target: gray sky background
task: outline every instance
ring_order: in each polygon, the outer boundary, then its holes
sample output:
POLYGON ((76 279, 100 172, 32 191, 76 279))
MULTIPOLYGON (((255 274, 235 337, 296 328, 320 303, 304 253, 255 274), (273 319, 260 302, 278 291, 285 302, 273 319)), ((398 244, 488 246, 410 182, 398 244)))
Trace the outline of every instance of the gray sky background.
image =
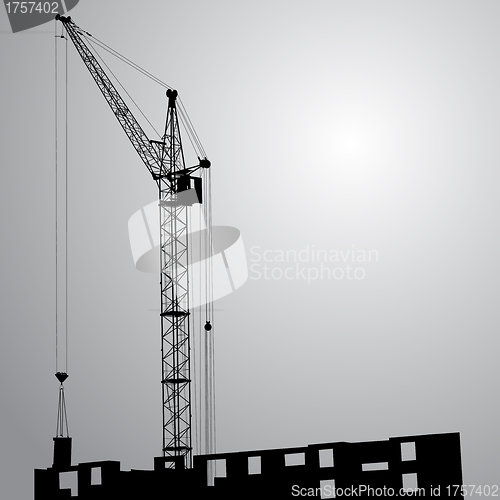
MULTIPOLYGON (((364 279, 264 279, 251 271, 247 284, 215 304, 218 451, 300 446, 318 442, 379 440, 393 436, 460 431, 465 484, 500 484, 498 296, 500 133, 500 4, 495 1, 229 1, 147 2, 82 0, 71 13, 77 24, 178 89, 212 163, 214 224, 235 226, 241 231, 250 264, 266 250, 377 250, 378 261, 351 265, 364 269, 364 279)), ((120 459, 123 469, 151 468, 161 449, 160 353, 158 277, 134 270, 126 226, 132 213, 156 199, 155 185, 70 44, 69 105, 69 377, 65 384, 74 462, 120 459)), ((0 498, 31 499, 33 469, 51 466, 58 384, 54 376, 54 25, 50 23, 24 33, 10 35, 6 14, 0 9, 1 292, 0 383, 0 498)), ((166 103, 164 91, 111 60, 121 80, 159 130, 162 126, 166 103)), ((297 263, 267 262, 276 275, 297 263)), ((298 264, 319 270, 317 261, 298 264)))

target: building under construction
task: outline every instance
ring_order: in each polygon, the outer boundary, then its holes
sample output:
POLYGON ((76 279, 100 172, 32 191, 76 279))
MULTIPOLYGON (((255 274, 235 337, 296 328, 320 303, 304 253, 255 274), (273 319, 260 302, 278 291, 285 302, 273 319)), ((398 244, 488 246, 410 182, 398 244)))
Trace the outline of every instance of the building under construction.
POLYGON ((35 471, 35 500, 77 498, 81 500, 95 500, 115 498, 198 498, 231 499, 246 496, 250 498, 283 499, 303 496, 321 498, 344 496, 387 497, 403 495, 402 490, 409 493, 405 496, 417 496, 421 498, 459 497, 462 480, 460 438, 458 433, 396 437, 383 441, 350 443, 344 442, 315 444, 304 447, 248 451, 194 456, 192 468, 185 468, 183 456, 154 458, 154 470, 121 471, 119 461, 87 462, 71 466, 71 438, 54 438, 54 462, 52 468, 35 471), (76 491, 60 488, 61 475, 75 475, 76 491), (209 472, 212 462, 217 462, 218 474, 212 479, 209 472))

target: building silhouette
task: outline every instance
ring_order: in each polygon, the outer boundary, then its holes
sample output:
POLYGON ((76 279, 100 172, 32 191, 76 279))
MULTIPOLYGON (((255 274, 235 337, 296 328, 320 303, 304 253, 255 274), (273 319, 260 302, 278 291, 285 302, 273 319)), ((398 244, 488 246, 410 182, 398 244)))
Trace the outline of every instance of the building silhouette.
POLYGON ((236 452, 194 456, 192 469, 184 468, 183 457, 158 457, 154 459, 154 469, 122 471, 118 461, 86 462, 71 466, 71 438, 54 438, 54 458, 52 468, 35 470, 35 500, 60 499, 96 500, 120 498, 163 499, 191 498, 210 499, 258 498, 273 499, 302 498, 333 498, 334 487, 337 496, 393 497, 402 496, 401 489, 415 489, 410 496, 422 498, 451 497, 461 498, 462 473, 460 439, 459 433, 445 433, 390 438, 383 441, 322 443, 303 447, 236 452), (77 486, 73 492, 68 488, 61 488, 61 476, 75 474, 77 486), (215 461, 217 465, 213 483, 209 478, 209 472, 215 461))

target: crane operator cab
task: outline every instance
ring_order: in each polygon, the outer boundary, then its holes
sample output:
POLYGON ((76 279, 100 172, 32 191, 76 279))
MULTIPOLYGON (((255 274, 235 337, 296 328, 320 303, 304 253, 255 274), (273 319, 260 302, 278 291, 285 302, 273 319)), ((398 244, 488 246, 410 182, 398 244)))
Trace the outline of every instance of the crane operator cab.
POLYGON ((203 204, 203 178, 192 175, 198 169, 209 169, 211 164, 207 158, 199 159, 199 165, 168 173, 166 177, 170 183, 171 190, 169 196, 160 202, 164 206, 191 206, 196 203, 203 204))
POLYGON ((202 203, 202 178, 188 175, 182 175, 173 179, 174 183, 175 198, 178 206, 191 206, 196 203, 202 203))

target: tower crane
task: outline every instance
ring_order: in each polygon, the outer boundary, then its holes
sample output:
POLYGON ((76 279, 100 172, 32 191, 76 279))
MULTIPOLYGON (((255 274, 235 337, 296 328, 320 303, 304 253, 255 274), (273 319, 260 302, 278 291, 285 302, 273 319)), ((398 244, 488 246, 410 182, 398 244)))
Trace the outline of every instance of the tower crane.
MULTIPOLYGON (((87 34, 76 25, 72 19, 58 14, 55 19, 60 21, 117 119, 157 185, 159 194, 160 230, 160 268, 162 355, 163 444, 163 456, 182 456, 186 467, 192 467, 192 460, 190 347, 191 335, 190 328, 187 225, 188 221, 188 207, 202 202, 202 178, 194 174, 210 167, 210 162, 206 157, 198 159, 198 164, 186 167, 181 139, 177 107, 177 90, 167 89, 168 102, 164 132, 160 140, 150 140, 81 36, 87 34)), ((207 322, 206 331, 212 326, 207 322)))

